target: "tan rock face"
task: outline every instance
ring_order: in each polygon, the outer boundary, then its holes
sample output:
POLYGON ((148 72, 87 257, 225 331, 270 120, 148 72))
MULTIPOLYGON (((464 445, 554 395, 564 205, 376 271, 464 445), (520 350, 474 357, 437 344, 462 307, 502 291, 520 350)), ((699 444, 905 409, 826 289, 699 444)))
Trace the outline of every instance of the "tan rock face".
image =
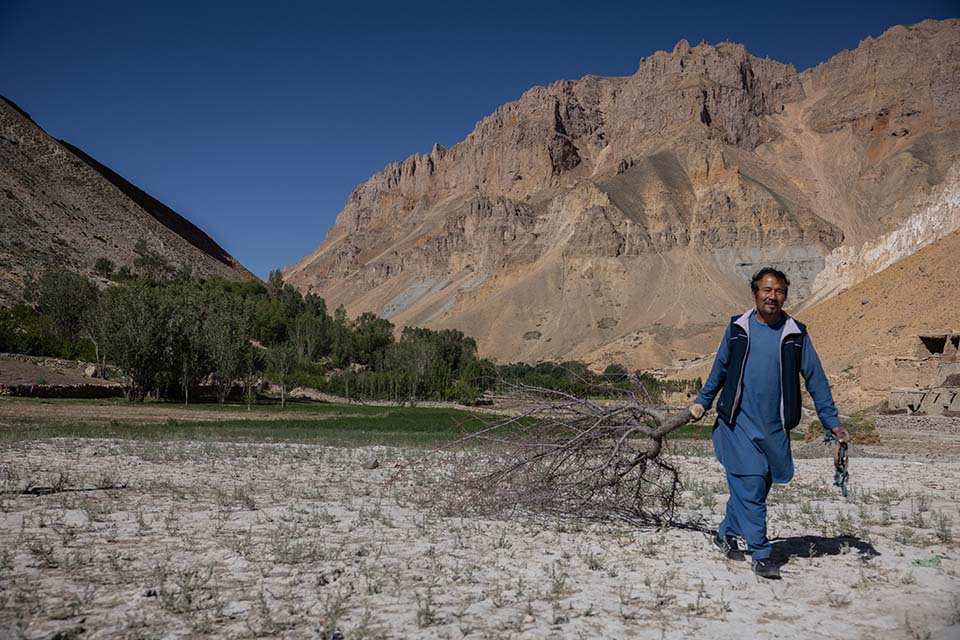
POLYGON ((842 293, 801 313, 798 317, 806 324, 827 371, 838 371, 848 366, 859 365, 859 390, 866 394, 866 407, 885 398, 890 387, 940 385, 941 379, 929 379, 933 372, 928 365, 921 365, 926 356, 919 349, 919 336, 945 334, 954 335, 960 332, 960 318, 956 303, 957 275, 960 271, 960 229, 922 248, 912 255, 863 280, 842 293))
POLYGON ((955 163, 942 182, 934 187, 925 201, 920 203, 913 214, 892 231, 878 236, 861 244, 850 244, 838 247, 826 257, 825 268, 818 274, 814 283, 814 294, 806 301, 809 306, 855 284, 916 252, 923 247, 937 241, 960 228, 960 163, 955 163))
POLYGON ((49 266, 61 267, 80 272, 91 272, 97 259, 108 258, 118 266, 132 265, 135 258, 134 246, 142 239, 150 250, 160 254, 175 268, 190 266, 198 274, 215 274, 231 279, 251 279, 256 278, 200 229, 178 214, 69 144, 51 138, 24 113, 0 97, 0 270, 0 304, 7 305, 21 300, 25 278, 38 275, 49 266))
POLYGON ((286 281, 358 311, 384 313, 397 323, 459 328, 477 337, 482 352, 502 360, 556 358, 616 359, 635 366, 668 365, 712 351, 725 318, 751 304, 747 276, 768 262, 786 270, 792 279, 791 304, 803 304, 832 250, 871 241, 900 227, 945 177, 959 152, 960 22, 954 20, 899 27, 800 75, 791 66, 751 56, 738 44, 678 46, 643 59, 633 77, 589 77, 532 89, 479 122, 463 142, 390 165, 354 191, 327 238, 316 251, 285 270, 286 281))

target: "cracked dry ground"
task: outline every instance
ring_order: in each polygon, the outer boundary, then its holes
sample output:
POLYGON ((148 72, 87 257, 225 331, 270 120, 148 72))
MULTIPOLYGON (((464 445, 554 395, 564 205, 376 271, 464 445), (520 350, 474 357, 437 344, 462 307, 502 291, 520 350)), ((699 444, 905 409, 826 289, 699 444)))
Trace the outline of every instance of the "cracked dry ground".
MULTIPOLYGON (((775 488, 770 501, 770 530, 778 557, 786 560, 781 581, 762 581, 752 575, 748 564, 719 558, 700 532, 685 529, 645 530, 569 522, 542 523, 443 516, 422 502, 433 479, 460 465, 481 462, 470 454, 439 456, 428 469, 391 482, 397 462, 423 453, 389 448, 335 448, 322 446, 57 439, 4 445, 0 458, 0 638, 332 637, 335 627, 347 638, 614 638, 618 637, 797 638, 952 638, 960 634, 960 612, 956 530, 960 463, 941 460, 854 458, 851 497, 842 499, 833 487, 829 459, 797 459, 797 477, 789 485, 775 488), (40 495, 20 493, 41 486, 70 490, 40 495), (364 468, 375 457, 382 463, 375 469, 364 468)), ((716 526, 726 497, 721 470, 711 457, 684 456, 686 516, 716 526)))

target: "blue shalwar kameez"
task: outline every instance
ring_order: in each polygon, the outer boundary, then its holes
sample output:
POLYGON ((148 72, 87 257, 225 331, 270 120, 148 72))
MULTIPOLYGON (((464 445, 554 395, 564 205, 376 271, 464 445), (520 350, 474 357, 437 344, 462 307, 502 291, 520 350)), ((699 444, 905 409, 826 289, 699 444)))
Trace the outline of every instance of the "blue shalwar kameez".
MULTIPOLYGON (((712 439, 717 459, 724 466, 730 493, 725 515, 718 532, 721 537, 742 535, 754 560, 769 558, 772 546, 766 536, 766 500, 772 483, 788 483, 794 473, 789 436, 782 423, 780 349, 786 316, 776 323, 768 325, 757 320, 755 313, 749 313, 749 353, 744 365, 741 401, 732 430, 720 417, 714 427, 712 439)), ((804 336, 801 371, 826 429, 841 425, 822 367, 808 336, 804 336)), ((708 409, 727 372, 714 370, 695 402, 708 409)), ((716 361, 727 362, 729 327, 717 355, 716 361)))

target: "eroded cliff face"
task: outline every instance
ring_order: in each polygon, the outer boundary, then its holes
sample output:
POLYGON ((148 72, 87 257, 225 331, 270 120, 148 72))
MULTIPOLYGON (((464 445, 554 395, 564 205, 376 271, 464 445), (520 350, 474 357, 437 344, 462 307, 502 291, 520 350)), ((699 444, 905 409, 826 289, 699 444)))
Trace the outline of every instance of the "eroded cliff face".
POLYGON ((957 157, 958 111, 960 21, 927 22, 911 27, 898 27, 801 75, 791 66, 752 56, 735 43, 690 47, 686 42, 642 60, 634 76, 619 78, 588 77, 535 88, 481 120, 465 141, 390 165, 356 189, 318 251, 285 270, 286 281, 356 312, 369 310, 389 316, 395 323, 459 328, 477 337, 482 352, 502 360, 581 357, 601 361, 617 359, 633 366, 664 366, 713 349, 718 325, 751 301, 745 279, 762 264, 774 263, 792 275, 791 302, 802 304, 833 251, 879 237, 899 227, 942 181, 957 157))
MULTIPOLYGON (((951 168, 942 183, 936 186, 918 210, 892 231, 858 245, 851 244, 838 247, 826 256, 824 269, 816 275, 813 294, 807 301, 807 306, 826 300, 835 294, 843 291, 948 235, 960 228, 960 162, 951 168)), ((960 274, 960 256, 956 266, 960 274)))

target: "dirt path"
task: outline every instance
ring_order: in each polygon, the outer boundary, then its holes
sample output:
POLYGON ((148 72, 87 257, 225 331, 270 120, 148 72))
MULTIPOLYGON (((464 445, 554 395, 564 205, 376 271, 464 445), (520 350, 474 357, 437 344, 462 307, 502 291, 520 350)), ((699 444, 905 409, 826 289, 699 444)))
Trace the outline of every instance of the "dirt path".
POLYGON ((900 456, 911 459, 936 459, 950 461, 960 460, 960 418, 936 416, 877 416, 877 432, 880 436, 883 446, 874 450, 879 454, 900 456))
POLYGON ((18 354, 0 353, 0 384, 37 384, 70 385, 89 384, 94 385, 115 386, 119 383, 90 377, 85 375, 85 370, 92 365, 89 363, 44 357, 25 356, 18 354))

